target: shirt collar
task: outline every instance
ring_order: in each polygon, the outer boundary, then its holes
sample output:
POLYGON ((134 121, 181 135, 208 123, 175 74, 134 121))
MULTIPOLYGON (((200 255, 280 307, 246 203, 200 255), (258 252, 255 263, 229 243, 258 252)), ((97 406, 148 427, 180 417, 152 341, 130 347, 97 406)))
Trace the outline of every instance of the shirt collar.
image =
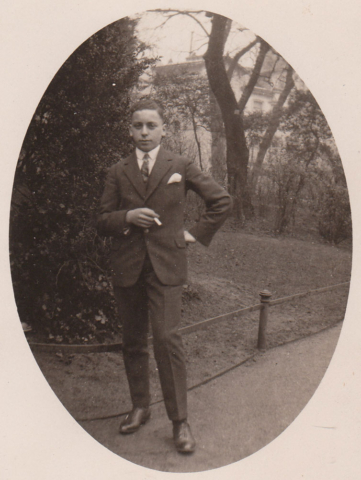
POLYGON ((145 154, 148 153, 149 156, 152 161, 155 161, 157 157, 160 147, 160 145, 157 146, 157 147, 150 151, 149 152, 145 152, 137 148, 136 149, 136 153, 137 159, 142 160, 145 154))

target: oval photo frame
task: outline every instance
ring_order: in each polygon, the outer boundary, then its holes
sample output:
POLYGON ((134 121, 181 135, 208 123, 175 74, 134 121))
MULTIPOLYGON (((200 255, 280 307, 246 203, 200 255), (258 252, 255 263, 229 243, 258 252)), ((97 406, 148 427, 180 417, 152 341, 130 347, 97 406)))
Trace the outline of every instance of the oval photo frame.
MULTIPOLYGON (((93 359, 94 357, 88 355, 80 354, 79 358, 72 357, 70 356, 74 354, 67 354, 61 353, 54 358, 57 364, 53 363, 54 368, 51 372, 47 374, 46 372, 47 364, 49 367, 49 362, 45 360, 40 358, 42 356, 36 357, 40 367, 43 372, 49 383, 62 401, 70 413, 72 408, 67 407, 66 400, 66 395, 70 393, 70 391, 74 392, 74 384, 70 385, 69 390, 63 390, 61 394, 59 393, 61 389, 56 386, 57 379, 56 378, 56 373, 59 373, 59 365, 66 370, 76 366, 79 372, 83 371, 85 369, 90 368, 93 372, 93 370, 100 371, 97 365, 95 368, 93 364, 94 363, 93 359)), ((211 285, 212 289, 208 292, 205 286, 208 283, 203 280, 199 281, 200 280, 194 282, 194 288, 191 283, 184 293, 184 297, 188 302, 185 307, 191 309, 192 301, 198 301, 197 296, 201 298, 209 298, 210 300, 214 297, 215 293, 223 290, 221 289, 226 289, 227 293, 235 294, 236 288, 233 292, 229 285, 225 283, 222 277, 211 285)), ((54 187, 56 178, 60 179, 58 190, 55 189, 55 196, 53 202, 57 204, 56 209, 53 211, 60 217, 57 217, 61 219, 66 218, 73 215, 74 211, 72 207, 75 201, 73 197, 71 201, 73 202, 70 206, 66 202, 62 203, 62 202, 58 197, 62 196, 66 190, 64 187, 64 177, 58 172, 62 170, 60 169, 56 171, 56 175, 54 175, 54 170, 57 166, 52 164, 53 171, 50 174, 55 176, 46 177, 54 180, 54 183, 52 183, 52 190, 54 190, 53 185, 54 187)), ((146 461, 142 460, 144 463, 137 460, 136 456, 130 453, 122 453, 115 450, 119 448, 118 442, 115 440, 113 444, 110 444, 108 440, 104 440, 103 437, 104 432, 101 433, 97 439, 97 433, 93 429, 89 427, 89 433, 95 438, 102 443, 108 448, 124 458, 128 459, 137 464, 158 470, 171 471, 167 470, 168 466, 162 468, 161 465, 158 469, 153 463, 149 464, 148 465, 146 461)), ((19 312, 26 312, 27 310, 40 309, 36 311, 43 311, 45 316, 46 316, 49 311, 49 301, 51 304, 52 298, 49 294, 46 296, 43 295, 40 300, 41 306, 39 303, 39 296, 36 297, 38 303, 34 307, 34 304, 29 305, 27 301, 17 293, 16 297, 18 306, 19 312)), ((37 162, 34 171, 30 173, 32 173, 35 179, 34 184, 37 188, 33 188, 29 189, 30 192, 35 192, 39 195, 42 194, 41 200, 44 201, 44 205, 48 204, 47 202, 50 198, 49 191, 45 191, 41 192, 41 183, 43 180, 41 177, 43 170, 47 168, 46 162, 41 163, 37 162)), ((100 190, 99 185, 104 179, 104 175, 103 177, 94 175, 94 171, 100 172, 99 164, 102 160, 98 158, 93 159, 94 164, 93 167, 94 169, 92 173, 90 174, 88 179, 82 179, 80 183, 84 181, 83 186, 85 185, 90 186, 90 190, 82 192, 81 193, 82 196, 86 194, 83 198, 87 199, 91 195, 90 192, 94 187, 90 180, 92 180, 97 184, 95 189, 99 191, 100 190)), ((40 110, 45 104, 45 111, 42 112, 40 116, 38 112, 34 116, 33 122, 38 123, 39 132, 43 132, 51 122, 51 113, 49 113, 49 96, 44 103, 40 102, 39 106, 40 110)), ((54 269, 54 267, 49 268, 48 264, 44 263, 45 270, 49 271, 58 280, 57 286, 59 286, 61 281, 66 287, 68 276, 66 276, 62 279, 61 279, 61 275, 64 275, 64 271, 68 268, 67 275, 72 271, 73 265, 64 265, 64 261, 59 263, 58 264, 58 269, 54 269)), ((88 158, 84 154, 84 148, 89 145, 86 143, 89 142, 91 138, 89 134, 88 138, 84 139, 82 145, 79 141, 77 144, 77 152, 79 160, 79 168, 82 170, 89 166, 88 158)), ((104 399, 100 396, 105 392, 103 390, 98 394, 91 393, 93 387, 88 384, 88 379, 83 383, 81 388, 84 388, 83 393, 87 397, 93 397, 93 404, 88 405, 89 412, 95 406, 93 405, 98 401, 100 405, 104 399)), ((86 328, 86 324, 89 318, 85 314, 93 315, 94 312, 75 312, 74 317, 78 318, 81 322, 85 325, 81 331, 83 333, 77 333, 78 336, 77 340, 91 341, 95 338, 85 337, 87 336, 81 337, 81 335, 91 335, 87 329, 85 334, 83 332, 86 328), (86 317, 76 317, 77 313, 82 313, 86 317)), ((95 114, 93 119, 94 125, 91 125, 91 123, 87 117, 90 113, 85 110, 83 111, 86 113, 77 125, 70 127, 75 130, 88 127, 90 122, 90 127, 96 128, 96 122, 99 122, 99 118, 95 114)), ((59 324, 55 334, 51 333, 52 337, 50 340, 54 340, 58 342, 57 345, 59 345, 64 339, 64 333, 67 327, 72 328, 67 325, 61 325, 61 320, 59 320, 59 324)), ((103 294, 105 289, 102 289, 97 290, 98 283, 106 289, 105 293, 109 294, 109 285, 104 278, 98 279, 102 275, 98 275, 97 279, 94 280, 94 283, 91 284, 92 292, 97 291, 103 294), (107 285, 102 285, 102 283, 107 283, 107 285)), ((20 190, 20 200, 15 198, 15 206, 20 209, 23 208, 22 198, 29 196, 28 190, 23 186, 20 181, 16 186, 22 188, 15 188, 18 193, 20 190)), ((104 310, 100 308, 101 312, 97 311, 97 318, 94 317, 94 321, 101 325, 105 325, 114 310, 104 312, 104 310)), ((35 236, 43 234, 42 229, 44 224, 42 222, 46 216, 49 210, 43 208, 44 211, 39 211, 40 219, 36 225, 38 227, 34 227, 34 222, 31 222, 31 228, 37 228, 39 230, 35 232, 35 236)), ((172 450, 172 445, 168 440, 167 444, 167 436, 166 431, 161 425, 160 430, 160 438, 156 438, 160 443, 164 443, 165 448, 169 449, 169 453, 167 450, 167 455, 169 455, 172 450)), ((64 77, 68 80, 70 87, 72 83, 72 68, 75 68, 73 64, 71 69, 68 65, 70 64, 66 65, 68 61, 62 66, 64 77), (64 71, 64 67, 69 67, 68 71, 64 71)), ((64 238, 68 238, 69 232, 68 230, 64 229, 64 225, 67 227, 68 225, 62 224, 62 230, 63 238, 58 231, 58 239, 54 239, 55 241, 54 245, 60 245, 64 240, 64 238)), ((66 139, 68 151, 69 159, 74 158, 74 138, 71 137, 66 139)), ((127 127, 126 122, 122 119, 117 118, 117 129, 123 129, 124 132, 127 127)), ((107 354, 107 363, 113 364, 111 366, 119 368, 118 361, 114 359, 111 355, 107 354)), ((338 264, 336 260, 334 262, 332 276, 337 276, 336 273, 341 276, 345 274, 345 272, 337 272, 338 264)), ((100 413, 100 409, 96 410, 95 416, 102 417, 116 415, 116 413, 110 412, 106 412, 106 414, 100 413)), ((66 149, 62 144, 61 147, 55 145, 58 149, 62 152, 61 155, 65 157, 64 163, 67 163, 66 156, 67 154, 66 149)), ((20 161, 20 169, 23 165, 27 164, 27 170, 29 170, 29 165, 26 161, 26 155, 22 154, 20 161)), ((224 464, 232 463, 240 459, 253 453, 252 448, 248 451, 239 458, 234 458, 232 462, 227 462, 224 464)), ((109 135, 109 131, 104 132, 105 136, 103 141, 98 143, 102 143, 100 146, 100 152, 106 143, 109 145, 106 139, 108 138, 107 135, 109 135)), ((221 459, 219 464, 213 463, 209 468, 215 468, 225 465, 223 464, 224 459, 221 459)), ((128 142, 120 148, 124 148, 123 156, 128 152, 130 147, 128 142)), ((20 240, 17 240, 18 243, 26 243, 24 231, 20 235, 20 240)), ((73 175, 73 186, 74 184, 74 178, 79 178, 79 172, 71 172, 70 170, 69 175, 73 175)), ((63 306, 59 306, 63 302, 59 302, 59 303, 53 306, 55 310, 59 308, 59 312, 63 310, 63 306)), ((251 300, 252 298, 252 292, 245 291, 245 297, 251 300)), ((48 253, 45 249, 41 251, 45 253, 40 253, 46 260, 48 257, 48 253)), ((81 268, 79 266, 79 274, 82 275, 84 273, 87 279, 92 276, 86 275, 90 272, 81 272, 81 268)), ((321 259, 321 249, 315 253, 315 258, 321 259)), ((39 137, 39 136, 35 134, 36 140, 32 140, 28 143, 33 146, 39 137)), ((263 446, 272 441, 268 439, 264 445, 261 442, 260 446, 257 446, 256 451, 263 446)), ((36 129, 33 123, 30 127, 27 136, 32 134, 32 128, 36 129)), ((83 428, 87 429, 85 424, 90 420, 84 419, 79 422, 83 422, 83 428)), ((79 47, 85 49, 89 44, 89 40, 79 47)), ((46 241, 42 237, 41 241, 45 242, 41 244, 41 248, 46 248, 46 241)), ((23 317, 27 313, 20 313, 21 320, 27 320, 27 317, 23 317)), ((256 102, 260 102, 259 101, 258 97, 253 99, 254 101, 254 109, 256 109, 256 102)), ((342 263, 344 267, 347 255, 342 256, 342 263)), ((52 138, 57 137, 57 131, 51 132, 50 136, 53 135, 52 138)), ((19 250, 16 251, 17 258, 20 258, 19 252, 21 251, 21 247, 18 246, 19 250)), ((187 66, 195 59, 191 59, 184 62, 187 66)), ((176 123, 172 126, 176 131, 180 125, 176 123)), ((79 248, 79 247, 74 241, 71 248, 79 248)), ((205 364, 209 361, 209 357, 207 357, 207 353, 205 353, 205 364)), ((283 315, 283 323, 287 323, 285 318, 289 313, 283 315)), ((103 29, 97 34, 100 38, 105 29, 103 29)), ((136 441, 131 438, 130 442, 134 443, 134 448, 136 448, 136 441)), ((83 411, 84 407, 84 403, 79 403, 79 406, 83 411)), ((79 111, 74 110, 73 115, 79 115, 79 111)), ((103 122, 109 127, 109 119, 103 122)), ((210 302, 210 308, 214 311, 214 305, 210 302)), ((12 237, 12 243, 17 238, 15 232, 15 236, 12 237)), ((49 151, 48 150, 49 158, 52 156, 53 152, 49 151)), ((50 321, 54 318, 50 316, 45 317, 50 321)), ((87 227, 91 231, 92 225, 86 225, 86 229, 87 227)), ((116 389, 112 391, 115 395, 119 393, 116 389)), ((32 232, 28 232, 29 236, 33 236, 33 230, 30 231, 32 232)), ((65 116, 64 124, 68 121, 68 117, 65 116)), ((28 213, 29 211, 29 205, 27 202, 26 207, 28 213)), ((163 85, 165 91, 168 86, 165 81, 165 86, 163 85)), ((34 332, 29 332, 29 340, 34 332)), ((80 250, 82 248, 81 244, 82 240, 78 239, 80 244, 80 250)), ((127 104, 124 100, 123 108, 125 108, 127 104)), ((114 144, 114 150, 117 150, 117 144, 114 144)), ((59 254, 59 250, 55 247, 53 247, 55 252, 56 250, 59 254)), ((219 339, 213 336, 213 342, 219 339)), ((203 380, 207 379, 203 371, 203 376, 203 380)), ((116 23, 111 25, 115 28, 115 24, 119 24, 119 22, 114 22, 116 23)), ((47 276, 45 278, 42 270, 42 276, 46 281, 47 276)), ((114 426, 110 429, 113 435, 114 426)), ((204 468, 202 465, 201 470, 207 470, 208 468, 204 468)), ((74 136, 79 135, 79 132, 75 132, 74 136)), ((231 334, 234 334, 234 330, 230 329, 231 334)), ((44 148, 42 145, 38 146, 39 149, 44 148)), ((37 244, 35 249, 39 249, 39 244, 37 244)), ((226 341, 223 337, 221 341, 224 341, 226 346, 226 341)), ((198 471, 196 466, 192 471, 198 471)), ((198 413, 197 415, 197 420, 202 423, 201 419, 198 420, 198 413)), ((198 379, 199 372, 195 375, 198 379)), ((188 471, 186 470, 173 470, 176 471, 188 471)), ((49 185, 48 181, 43 185, 49 185)), ((46 228, 47 232, 50 227, 47 226, 46 228)), ((199 252, 193 253, 192 251, 192 255, 195 255, 199 252)), ((229 268, 229 264, 227 264, 225 268, 229 268)), ((212 316, 206 313, 206 317, 212 316)), ((40 340, 44 339, 40 334, 40 340)), ((43 341, 41 342, 32 342, 35 343, 44 343, 43 341)), ((192 348, 194 348, 195 343, 193 342, 192 348)), ((279 433, 285 428, 284 425, 279 433)), ((210 273, 206 271, 203 275, 210 273)), ((109 90, 108 91, 108 95, 111 96, 109 90)), ((115 153, 113 158, 117 158, 115 153)), ((68 169, 70 164, 66 164, 68 169)), ((30 175, 27 171, 25 175, 30 175)), ((84 211, 80 213, 84 216, 84 211)), ((126 405, 126 401, 124 399, 124 405, 126 405)), ((82 90, 80 85, 80 94, 82 90)), ((108 163, 109 162, 110 158, 107 158, 108 163)), ((192 272, 194 275, 198 272, 192 272)), ((83 221, 84 217, 80 216, 83 221)), ((243 361, 240 359, 239 364, 243 361)), ((55 79, 58 77, 59 73, 58 73, 55 79)), ((112 86, 116 82, 112 82, 112 86)), ((41 207, 41 203, 37 205, 41 207)), ((13 228, 13 232, 17 229, 13 228)), ((328 306, 332 309, 332 305, 328 306)), ((201 379, 198 383, 202 383, 201 379)), ((303 406, 307 403, 307 399, 303 406)), ((171 141, 168 136, 168 141, 171 141)), ((284 329, 284 324, 281 323, 284 329)), ((38 335, 38 330, 35 334, 38 335)), ((114 435, 111 438, 115 439, 114 435)), ((189 468, 188 466, 182 468, 189 468)), ((162 464, 163 460, 159 463, 162 464)), ((108 41, 108 39, 102 41, 108 41)), ((349 256, 349 262, 350 260, 350 254, 349 256)), ((75 280, 79 280, 76 277, 75 280)), ((21 285, 21 278, 20 280, 19 280, 21 285)), ((232 324, 232 328, 236 328, 233 326, 232 324)), ((300 326, 300 332, 302 329, 300 326)), ((73 355, 79 355, 77 353, 73 355)), ((157 395, 155 399, 158 399, 157 395)), ((164 450, 162 454, 164 456, 164 450)), ((97 355, 95 354, 89 354, 92 355, 97 355)), ((95 37, 93 35, 92 39, 95 37)), ((257 108, 260 106, 258 104, 257 108)), ((71 234, 69 238, 71 239, 71 234)), ((24 253, 25 258, 26 253, 24 253)), ((215 253, 216 257, 218 255, 215 253)), ((261 288, 264 286, 262 284, 261 288)), ((227 300, 229 304, 229 300, 227 299, 227 300)), ((68 341, 70 339, 65 339, 68 341)), ((77 417, 73 414, 75 418, 77 417)), ((63 98, 60 99, 63 101, 63 98)), ((73 105, 70 107, 73 108, 73 105)), ((254 323, 254 320, 251 321, 254 323)), ((277 338, 277 335, 274 336, 277 338)), ((103 376, 106 378, 106 375, 103 376)), ((260 89, 263 87, 259 87, 260 89)), ((84 228, 84 224, 82 227, 84 228)), ((196 258, 195 256, 192 258, 196 258)), ((45 282, 45 284, 49 282, 45 282)), ((312 395, 314 389, 311 394, 312 395)), ((300 410, 298 410, 298 414, 300 410)), ((51 91, 50 94, 51 97, 51 91)), ((199 156, 198 159, 199 162, 199 156)))

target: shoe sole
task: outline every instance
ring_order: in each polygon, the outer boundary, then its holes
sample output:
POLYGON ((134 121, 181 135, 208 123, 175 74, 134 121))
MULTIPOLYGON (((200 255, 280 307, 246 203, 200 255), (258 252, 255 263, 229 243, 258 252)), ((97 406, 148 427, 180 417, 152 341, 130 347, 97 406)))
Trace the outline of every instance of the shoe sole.
POLYGON ((177 449, 177 450, 179 453, 188 455, 194 453, 195 449, 195 448, 191 450, 187 450, 177 449))

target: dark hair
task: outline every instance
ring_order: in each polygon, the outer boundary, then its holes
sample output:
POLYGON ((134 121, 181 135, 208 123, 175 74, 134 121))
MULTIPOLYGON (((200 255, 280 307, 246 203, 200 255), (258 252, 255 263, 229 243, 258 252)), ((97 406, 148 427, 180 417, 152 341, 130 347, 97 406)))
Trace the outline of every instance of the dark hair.
POLYGON ((163 121, 164 119, 164 114, 162 105, 158 102, 150 98, 145 98, 138 101, 134 104, 132 106, 130 110, 131 116, 137 111, 146 110, 156 110, 163 121))

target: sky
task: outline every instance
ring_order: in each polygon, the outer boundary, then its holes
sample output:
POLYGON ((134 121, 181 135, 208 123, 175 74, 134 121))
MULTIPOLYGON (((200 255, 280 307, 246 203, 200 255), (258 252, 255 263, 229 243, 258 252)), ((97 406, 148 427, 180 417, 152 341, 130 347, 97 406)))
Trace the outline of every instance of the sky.
MULTIPOLYGON (((166 65, 170 60, 174 63, 184 62, 189 55, 191 48, 198 55, 202 55, 206 52, 207 44, 207 37, 205 33, 195 20, 185 15, 178 15, 172 18, 164 24, 165 18, 161 13, 146 12, 140 15, 140 20, 138 24, 138 34, 140 39, 149 44, 153 45, 152 53, 161 57, 161 63, 166 65)), ((249 31, 242 34, 238 32, 231 32, 227 45, 230 51, 240 49, 254 39, 254 34, 249 31)), ((201 21, 205 29, 210 33, 211 25, 211 19, 202 14, 198 17, 201 21)))

